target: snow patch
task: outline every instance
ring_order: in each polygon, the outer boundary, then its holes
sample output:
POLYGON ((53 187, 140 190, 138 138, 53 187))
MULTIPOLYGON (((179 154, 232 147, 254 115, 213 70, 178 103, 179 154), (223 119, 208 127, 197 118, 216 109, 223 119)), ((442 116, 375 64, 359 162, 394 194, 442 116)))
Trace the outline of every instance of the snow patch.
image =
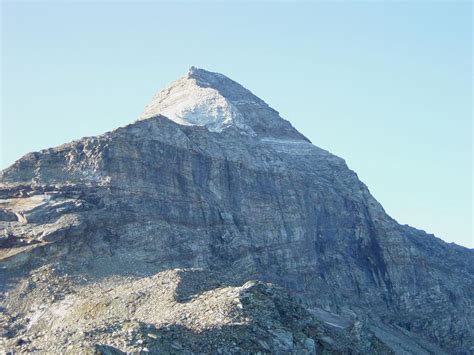
POLYGON ((242 123, 243 119, 238 110, 225 98, 216 90, 212 88, 199 86, 194 78, 185 77, 175 82, 168 87, 157 94, 146 108, 144 113, 142 119, 150 118, 159 114, 165 116, 179 124, 185 125, 206 126, 210 131, 217 132, 221 132, 230 125, 235 124, 241 128, 245 128, 242 123))

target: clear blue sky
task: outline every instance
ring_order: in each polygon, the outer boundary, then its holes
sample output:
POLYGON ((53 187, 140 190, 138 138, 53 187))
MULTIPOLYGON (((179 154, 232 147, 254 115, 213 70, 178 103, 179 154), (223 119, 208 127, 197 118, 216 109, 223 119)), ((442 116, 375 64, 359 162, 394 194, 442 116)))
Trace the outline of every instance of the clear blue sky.
POLYGON ((276 109, 315 144, 343 157, 394 219, 434 234, 447 241, 473 247, 472 224, 472 8, 471 2, 395 2, 253 3, 117 3, 3 2, 2 7, 2 66, 1 167, 5 168, 25 153, 57 145, 83 136, 99 134, 135 120, 155 91, 184 74, 192 65, 223 73, 244 85, 276 109))

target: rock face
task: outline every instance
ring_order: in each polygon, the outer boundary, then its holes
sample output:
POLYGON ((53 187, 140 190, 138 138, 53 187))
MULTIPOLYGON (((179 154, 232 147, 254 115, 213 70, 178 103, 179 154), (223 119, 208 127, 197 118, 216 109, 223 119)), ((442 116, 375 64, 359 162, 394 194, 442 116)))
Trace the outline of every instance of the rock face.
POLYGON ((471 353, 474 349, 474 251, 444 242, 420 230, 400 225, 389 217, 344 160, 311 144, 273 109, 242 86, 220 74, 192 67, 188 74, 157 94, 139 121, 99 136, 86 138, 51 149, 28 154, 0 173, 0 235, 1 333, 6 350, 86 351, 101 353, 128 351, 191 353, 287 352, 300 353, 471 353))

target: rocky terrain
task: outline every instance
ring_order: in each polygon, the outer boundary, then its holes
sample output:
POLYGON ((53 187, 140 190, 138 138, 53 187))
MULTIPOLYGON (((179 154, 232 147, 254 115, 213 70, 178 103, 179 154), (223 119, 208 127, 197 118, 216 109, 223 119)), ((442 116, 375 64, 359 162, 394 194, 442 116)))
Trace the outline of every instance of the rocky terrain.
POLYGON ((389 217, 344 160, 312 144, 260 98, 225 76, 192 67, 188 74, 156 94, 139 121, 96 137, 89 137, 43 151, 28 154, 0 173, 0 347, 6 352, 94 353, 117 354, 124 352, 147 353, 323 353, 474 354, 474 251, 443 241, 414 228, 401 225, 389 217))

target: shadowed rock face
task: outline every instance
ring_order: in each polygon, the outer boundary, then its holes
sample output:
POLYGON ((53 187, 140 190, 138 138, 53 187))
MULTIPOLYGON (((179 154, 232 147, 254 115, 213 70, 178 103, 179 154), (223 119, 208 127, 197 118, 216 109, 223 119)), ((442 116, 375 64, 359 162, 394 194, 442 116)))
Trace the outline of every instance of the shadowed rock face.
MULTIPOLYGON (((86 138, 58 147, 26 155, 1 173, 0 204, 0 235, 2 301, 4 317, 17 317, 4 328, 10 345, 32 350, 36 340, 13 345, 36 330, 26 320, 41 303, 38 299, 51 298, 45 307, 60 307, 70 293, 80 295, 67 309, 76 310, 86 297, 84 289, 134 277, 146 280, 165 270, 199 268, 199 273, 189 272, 175 292, 175 303, 226 287, 237 289, 251 279, 274 283, 292 295, 287 304, 299 303, 298 314, 305 311, 305 331, 295 326, 290 329, 271 328, 263 340, 270 350, 242 342, 240 351, 323 351, 348 351, 351 347, 361 352, 469 353, 473 348, 474 308, 474 251, 444 242, 422 231, 400 225, 388 215, 342 159, 313 145, 265 103, 240 85, 222 75, 192 68, 188 74, 157 94, 139 121, 97 137, 86 138), (36 271, 53 266, 60 275, 67 275, 67 280, 48 290, 40 280, 32 281, 36 271), (331 332, 341 332, 345 347, 330 344, 331 332), (217 272, 221 275, 212 282, 202 282, 200 276, 217 272), (304 336, 289 349, 286 340, 302 332, 304 336), (311 331, 317 324, 332 327, 331 331, 311 331), (23 297, 6 297, 21 292, 22 288, 32 287, 23 297), (33 297, 35 289, 43 296, 33 297)), ((182 338, 175 350, 198 351, 194 347, 219 334, 231 334, 234 326, 242 330, 242 338, 258 333, 265 325, 249 322, 238 325, 224 316, 204 329, 195 330, 192 324, 183 325, 170 319, 171 329, 182 338)), ((103 338, 97 349, 131 351, 137 347, 112 343, 103 338)), ((139 314, 136 319, 161 329, 167 346, 166 331, 158 320, 140 320, 139 314)), ((268 303, 262 302, 250 307, 256 314, 264 313, 268 303)), ((233 341, 226 337, 224 351, 233 352, 233 341)), ((115 321, 104 317, 98 320, 110 328, 115 321)), ((82 330, 72 322, 68 329, 75 334, 82 330)), ((92 335, 87 338, 90 346, 96 346, 92 335)), ((55 333, 43 335, 54 341, 55 333)), ((47 325, 48 317, 37 324, 47 325)))

